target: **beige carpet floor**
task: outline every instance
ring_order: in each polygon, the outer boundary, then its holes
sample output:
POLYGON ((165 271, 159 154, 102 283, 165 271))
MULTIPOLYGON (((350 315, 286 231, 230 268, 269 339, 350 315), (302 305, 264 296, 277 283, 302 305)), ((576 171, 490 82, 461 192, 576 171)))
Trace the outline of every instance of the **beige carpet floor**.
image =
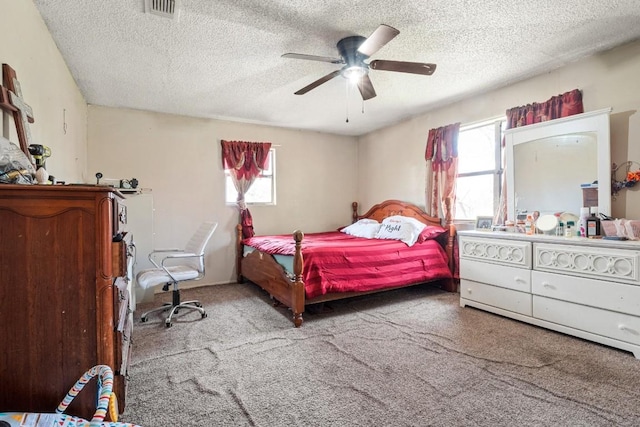
POLYGON ((139 313, 170 298, 170 293, 157 294, 155 303, 137 306, 126 411, 120 418, 147 427, 192 426, 640 426, 640 360, 625 352, 470 308, 459 308, 458 295, 422 286, 334 302, 318 313, 306 313, 303 326, 295 330, 285 308, 271 306, 268 296, 252 284, 235 284, 183 290, 183 300, 200 298, 209 315, 203 320, 196 312, 181 312, 171 328, 165 328, 162 315, 152 316, 147 323, 140 323, 139 313))

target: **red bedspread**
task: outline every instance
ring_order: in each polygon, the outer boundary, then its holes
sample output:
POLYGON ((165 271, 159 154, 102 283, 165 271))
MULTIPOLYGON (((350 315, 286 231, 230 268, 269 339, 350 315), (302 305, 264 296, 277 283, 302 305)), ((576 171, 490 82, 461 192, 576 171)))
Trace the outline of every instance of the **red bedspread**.
MULTIPOLYGON (((355 237, 339 232, 307 233, 302 242, 302 251, 304 259, 303 277, 307 299, 333 292, 370 291, 408 284, 413 284, 451 277, 446 254, 443 248, 433 239, 408 247, 405 243, 395 240, 369 239, 355 237)), ((244 244, 269 254, 295 255, 295 244, 292 235, 254 236, 244 240, 244 244)))

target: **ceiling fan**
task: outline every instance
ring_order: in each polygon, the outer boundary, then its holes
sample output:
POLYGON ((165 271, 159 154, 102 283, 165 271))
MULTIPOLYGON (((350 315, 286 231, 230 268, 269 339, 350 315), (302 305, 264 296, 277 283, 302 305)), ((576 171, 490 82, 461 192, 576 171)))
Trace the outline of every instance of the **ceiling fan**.
POLYGON ((356 83, 364 101, 375 97, 376 93, 369 75, 370 69, 426 75, 432 75, 436 68, 436 64, 383 60, 373 60, 368 63, 364 62, 399 34, 399 30, 382 23, 368 38, 360 36, 352 36, 344 38, 337 42, 337 48, 341 58, 339 58, 292 53, 283 54, 282 57, 327 62, 339 65, 344 64, 342 68, 326 75, 297 91, 295 95, 302 95, 340 75, 356 83))

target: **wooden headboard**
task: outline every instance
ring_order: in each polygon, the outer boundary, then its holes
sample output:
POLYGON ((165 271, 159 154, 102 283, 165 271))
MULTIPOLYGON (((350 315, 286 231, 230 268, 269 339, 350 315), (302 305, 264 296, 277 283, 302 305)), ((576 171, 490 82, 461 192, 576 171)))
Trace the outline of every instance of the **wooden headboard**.
POLYGON ((353 222, 365 218, 373 219, 380 222, 387 217, 395 215, 400 215, 414 218, 428 225, 433 225, 444 226, 440 219, 427 214, 420 208, 413 204, 397 200, 387 200, 375 205, 364 214, 359 216, 357 212, 358 205, 357 202, 352 203, 353 215, 353 222))

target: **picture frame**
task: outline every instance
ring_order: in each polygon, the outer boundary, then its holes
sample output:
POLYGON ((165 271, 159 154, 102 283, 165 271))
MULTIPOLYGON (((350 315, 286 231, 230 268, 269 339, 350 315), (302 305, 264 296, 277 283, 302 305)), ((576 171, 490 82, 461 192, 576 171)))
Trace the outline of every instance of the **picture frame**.
POLYGON ((476 223, 475 228, 476 230, 487 231, 492 231, 493 217, 489 216, 477 216, 476 219, 476 223))

